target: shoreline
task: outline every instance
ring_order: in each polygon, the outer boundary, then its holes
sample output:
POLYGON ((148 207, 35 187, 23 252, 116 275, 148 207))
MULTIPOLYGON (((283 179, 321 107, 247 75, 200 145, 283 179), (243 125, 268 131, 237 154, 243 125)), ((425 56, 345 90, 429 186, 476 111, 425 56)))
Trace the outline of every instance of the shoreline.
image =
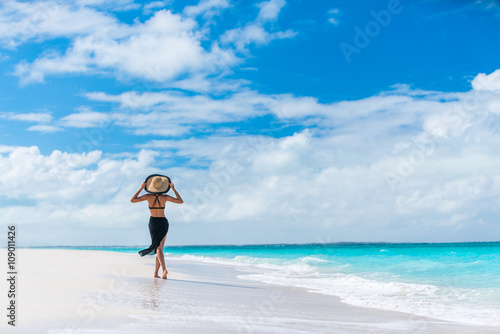
MULTIPOLYGON (((14 329, 7 327, 5 320, 0 327, 10 333, 62 333, 66 330, 78 330, 80 334, 100 329, 104 333, 132 333, 140 330, 146 333, 163 333, 167 327, 171 333, 196 333, 203 332, 234 333, 266 333, 289 332, 292 328, 298 332, 381 333, 498 333, 499 327, 476 326, 433 319, 406 313, 354 306, 341 302, 339 297, 311 292, 304 288, 277 285, 239 278, 242 273, 230 265, 188 262, 167 257, 168 280, 153 279, 154 257, 149 256, 142 258, 137 254, 92 250, 48 249, 30 249, 22 248, 18 250, 19 265, 18 325, 14 329)), ((0 287, 6 292, 6 281, 0 287)))
MULTIPOLYGON (((500 240, 494 240, 492 241, 452 241, 446 242, 442 241, 430 242, 399 242, 379 241, 375 242, 363 241, 354 242, 346 241, 319 243, 285 243, 241 244, 215 244, 173 245, 165 246, 165 249, 172 248, 221 247, 249 247, 272 246, 315 246, 313 245, 323 246, 327 245, 332 246, 337 245, 342 246, 357 245, 361 246, 365 245, 369 246, 386 245, 435 245, 482 244, 491 244, 500 243, 500 240)), ((150 244, 145 244, 141 246, 113 245, 108 245, 104 246, 100 245, 64 246, 66 245, 50 246, 26 246, 16 247, 19 249, 75 249, 79 250, 82 249, 86 250, 112 248, 117 248, 140 249, 147 248, 150 244)), ((0 247, 1 249, 7 249, 4 247, 0 247)))

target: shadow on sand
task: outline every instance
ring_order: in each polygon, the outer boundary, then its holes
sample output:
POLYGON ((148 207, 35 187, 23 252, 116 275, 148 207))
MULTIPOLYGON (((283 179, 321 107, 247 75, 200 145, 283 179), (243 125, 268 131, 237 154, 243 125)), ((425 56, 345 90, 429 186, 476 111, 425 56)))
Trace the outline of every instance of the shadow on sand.
POLYGON ((229 287, 245 288, 250 289, 260 289, 257 287, 246 286, 240 285, 236 285, 217 283, 209 282, 197 281, 178 279, 170 279, 170 278, 166 281, 171 281, 182 282, 191 283, 202 284, 213 285, 229 287))

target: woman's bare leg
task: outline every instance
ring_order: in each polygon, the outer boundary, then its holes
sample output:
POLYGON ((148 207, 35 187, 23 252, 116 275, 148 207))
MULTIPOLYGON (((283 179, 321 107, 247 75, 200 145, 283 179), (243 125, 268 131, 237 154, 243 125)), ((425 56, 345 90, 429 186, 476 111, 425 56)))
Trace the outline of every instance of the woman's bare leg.
POLYGON ((166 279, 167 277, 168 272, 166 268, 163 250, 166 237, 166 234, 165 236, 162 240, 160 245, 157 249, 157 260, 159 260, 161 266, 163 270, 163 272, 162 279, 166 279))
POLYGON ((162 248, 161 250, 161 246, 160 245, 157 249, 157 258, 159 261, 162 268, 165 273, 166 269, 164 258, 164 254, 162 248))
POLYGON ((156 278, 160 278, 160 275, 159 277, 158 272, 160 267, 160 263, 158 258, 158 254, 156 257, 155 271, 154 274, 155 279, 156 278))

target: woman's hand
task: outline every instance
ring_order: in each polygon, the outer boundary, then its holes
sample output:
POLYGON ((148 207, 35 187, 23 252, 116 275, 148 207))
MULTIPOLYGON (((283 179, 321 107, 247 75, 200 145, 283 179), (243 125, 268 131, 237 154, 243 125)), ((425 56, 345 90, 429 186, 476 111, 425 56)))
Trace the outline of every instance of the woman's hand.
POLYGON ((141 190, 145 189, 145 183, 144 181, 141 185, 140 191, 141 190))
POLYGON ((175 189, 173 181, 172 183, 171 181, 170 186, 172 189, 175 189))

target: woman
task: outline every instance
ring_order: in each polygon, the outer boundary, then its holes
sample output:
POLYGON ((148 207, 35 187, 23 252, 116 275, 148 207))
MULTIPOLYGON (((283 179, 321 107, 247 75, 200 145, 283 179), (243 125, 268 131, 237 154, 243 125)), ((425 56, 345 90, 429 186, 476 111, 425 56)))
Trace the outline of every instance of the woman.
POLYGON ((163 272, 162 279, 166 279, 168 272, 166 268, 163 250, 166 236, 168 231, 169 225, 168 221, 165 216, 164 211, 166 202, 171 202, 179 204, 183 203, 182 198, 176 190, 173 183, 166 176, 156 175, 152 177, 148 177, 146 181, 142 183, 141 187, 134 195, 130 201, 133 203, 148 201, 151 216, 149 223, 149 228, 152 242, 149 248, 139 251, 140 256, 144 256, 152 252, 156 252, 156 262, 154 276, 156 278, 160 278, 158 274, 161 265, 163 272), (176 198, 168 195, 164 195, 170 188, 174 191, 176 198), (138 197, 141 191, 145 189, 153 194, 146 194, 138 197))

